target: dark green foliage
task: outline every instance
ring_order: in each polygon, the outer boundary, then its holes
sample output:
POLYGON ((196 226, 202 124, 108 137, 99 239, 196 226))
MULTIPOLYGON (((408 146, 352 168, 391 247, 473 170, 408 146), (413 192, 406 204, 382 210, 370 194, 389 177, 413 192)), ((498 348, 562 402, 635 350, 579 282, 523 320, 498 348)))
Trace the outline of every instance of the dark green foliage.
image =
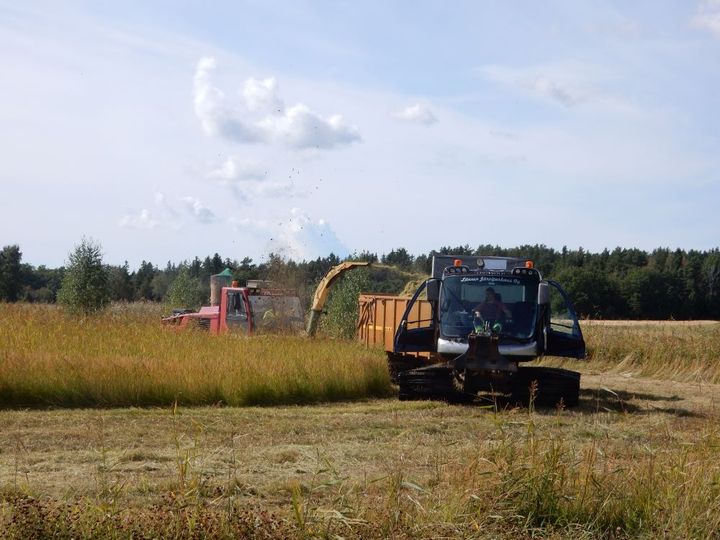
POLYGON ((359 312, 358 298, 360 293, 367 291, 370 284, 369 271, 363 268, 352 270, 341 277, 339 281, 333 285, 327 304, 327 313, 323 321, 323 329, 332 336, 350 339, 355 336, 359 312))
POLYGON ((156 274, 157 270, 152 263, 143 260, 137 272, 134 273, 133 277, 135 292, 135 299, 138 300, 157 300, 156 299, 153 293, 152 282, 156 274))
POLYGON ((359 313, 359 294, 364 293, 400 294, 411 275, 394 268, 369 266, 365 268, 354 269, 344 274, 342 278, 332 286, 326 309, 326 314, 322 320, 322 328, 328 333, 336 337, 351 338, 355 335, 359 313))
POLYGON ((199 278, 193 277, 188 269, 182 269, 179 273, 170 286, 165 297, 165 301, 169 308, 184 308, 196 310, 207 300, 204 289, 201 284, 199 278))
POLYGON ((154 299, 165 299, 171 284, 176 277, 178 273, 170 274, 163 272, 157 272, 151 283, 152 294, 154 299))
POLYGON ((358 254, 354 254, 349 258, 354 261, 362 261, 372 263, 376 263, 379 259, 377 253, 367 251, 363 251, 358 254))
POLYGON ((381 293, 390 294, 399 294, 404 288, 407 283, 410 276, 406 273, 398 271, 396 268, 380 267, 371 267, 366 270, 368 277, 368 281, 363 292, 381 293))
POLYGON ((622 293, 628 305, 628 312, 631 318, 666 319, 679 318, 682 313, 686 296, 682 282, 679 277, 668 272, 664 272, 653 269, 633 268, 628 271, 622 283, 622 293))
POLYGON ((213 275, 224 271, 225 265, 222 259, 218 253, 216 253, 211 257, 206 257, 202 264, 202 271, 204 274, 213 275))
POLYGON ((69 262, 57 298, 58 302, 64 306, 70 313, 79 314, 90 314, 104 309, 110 301, 107 270, 103 264, 100 244, 91 240, 83 239, 69 255, 69 262))
POLYGON ((553 278, 560 282, 573 301, 576 311, 587 316, 599 319, 612 319, 625 312, 627 303, 625 298, 621 293, 618 281, 599 270, 594 268, 583 267, 574 269, 567 268, 557 273, 553 278))
MULTIPOLYGON (((249 257, 245 257, 239 264, 235 263, 235 269, 233 275, 241 286, 245 286, 248 279, 258 279, 259 275, 257 267, 249 257)), ((234 265, 227 265, 228 267, 232 267, 234 265)))
POLYGON ((134 294, 134 290, 127 260, 123 266, 107 266, 108 276, 109 295, 112 301, 129 301, 133 300, 134 294))
POLYGON ((19 299, 22 286, 21 281, 21 259, 22 255, 18 245, 5 246, 0 253, 0 301, 16 302, 19 299))
POLYGON ((48 303, 55 302, 57 293, 61 285, 64 274, 64 268, 50 269, 42 265, 36 268, 28 264, 21 264, 22 300, 30 302, 39 302, 48 303))
POLYGON ((404 270, 409 270, 413 264, 414 258, 413 256, 409 254, 405 248, 392 249, 387 255, 382 257, 383 264, 396 266, 404 270))
MULTIPOLYGON (((387 265, 370 267, 365 292, 399 294, 409 281, 417 282, 420 275, 430 275, 433 253, 527 257, 533 261, 544 277, 557 280, 568 290, 581 317, 627 319, 673 318, 678 319, 720 319, 720 250, 705 251, 658 248, 649 253, 638 249, 617 248, 596 253, 564 247, 559 250, 542 245, 525 245, 509 248, 484 243, 473 249, 470 245, 448 246, 415 256, 403 247, 394 248, 387 255, 364 251, 346 259, 374 262, 381 261, 387 265)), ((169 261, 163 270, 144 260, 136 271, 130 272, 128 265, 108 267, 110 296, 112 300, 135 299, 165 301, 172 284, 182 270, 199 281, 204 303, 209 297, 209 277, 229 267, 236 281, 243 287, 251 279, 271 279, 277 286, 295 289, 307 309, 317 284, 331 267, 342 261, 334 254, 313 260, 297 262, 270 254, 265 262, 256 263, 249 257, 233 260, 216 253, 203 259, 198 257, 175 264, 169 261)), ((0 266, 0 300, 14 298, 23 300, 53 302, 65 269, 51 269, 23 264, 15 265, 20 254, 18 246, 9 246, 3 249, 0 266), (20 286, 11 285, 19 280, 20 286)))

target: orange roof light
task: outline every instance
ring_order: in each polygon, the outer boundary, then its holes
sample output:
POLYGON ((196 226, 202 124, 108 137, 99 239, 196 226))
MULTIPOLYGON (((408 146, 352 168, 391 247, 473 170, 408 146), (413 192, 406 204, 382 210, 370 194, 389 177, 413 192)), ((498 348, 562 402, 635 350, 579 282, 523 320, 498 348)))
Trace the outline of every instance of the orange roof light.
POLYGON ((525 263, 525 268, 531 269, 534 268, 534 265, 533 261, 529 260, 528 259, 525 263))
POLYGON ((454 263, 454 267, 458 267, 462 266, 462 260, 460 259, 455 259, 453 265, 454 263))

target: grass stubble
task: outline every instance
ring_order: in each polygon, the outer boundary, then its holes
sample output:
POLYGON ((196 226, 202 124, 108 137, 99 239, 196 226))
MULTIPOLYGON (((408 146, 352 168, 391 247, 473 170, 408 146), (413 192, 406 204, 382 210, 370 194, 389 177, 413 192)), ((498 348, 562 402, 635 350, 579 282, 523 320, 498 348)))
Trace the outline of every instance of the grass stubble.
MULTIPOLYGON (((16 313, 32 323, 4 320, 0 334, 0 399, 7 400, 5 391, 21 388, 30 411, 4 400, 0 418, 0 538, 317 538, 519 538, 704 538, 720 536, 720 434, 715 403, 718 388, 719 325, 687 328, 647 326, 587 328, 591 359, 583 365, 582 405, 576 410, 500 410, 425 402, 402 403, 357 390, 342 395, 336 388, 308 402, 364 398, 357 402, 291 405, 304 402, 304 392, 266 388, 270 381, 280 386, 288 376, 336 377, 338 372, 323 365, 341 361, 332 354, 342 354, 358 364, 375 362, 352 344, 278 337, 231 341, 190 333, 188 337, 148 327, 138 315, 137 320, 56 321, 68 339, 53 334, 52 315, 22 306, 16 313), (256 361, 259 367, 270 358, 279 366, 253 401, 231 392, 239 379, 234 364, 256 361), (112 380, 139 376, 166 385, 162 393, 151 394, 152 384, 112 380), (233 402, 272 406, 217 407, 189 405, 233 402), (23 356, 8 354, 10 344, 24 345, 23 356), (292 362, 306 362, 283 374, 281 367, 292 362), (156 407, 96 408, 115 405, 160 405, 156 407), (92 389, 93 372, 104 382, 92 389), (58 389, 63 376, 74 380, 58 389), (19 370, 23 362, 37 369, 19 370), (133 372, 133 361, 145 366, 133 372), (102 366, 106 357, 113 369, 102 366)), ((344 366, 340 372, 350 379, 368 372, 344 366)))

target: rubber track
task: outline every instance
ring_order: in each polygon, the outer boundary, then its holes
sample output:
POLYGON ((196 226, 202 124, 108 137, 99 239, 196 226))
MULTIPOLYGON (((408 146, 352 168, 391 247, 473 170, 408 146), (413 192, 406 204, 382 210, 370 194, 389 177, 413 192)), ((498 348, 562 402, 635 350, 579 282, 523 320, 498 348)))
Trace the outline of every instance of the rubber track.
POLYGON ((399 384, 399 375, 404 372, 418 368, 419 360, 414 357, 407 357, 403 355, 397 355, 389 354, 387 358, 389 375, 393 384, 399 384))
POLYGON ((457 391, 453 383, 453 374, 451 368, 443 366, 432 366, 402 372, 398 374, 399 397, 400 401, 415 400, 439 400, 457 403, 472 401, 472 396, 467 396, 457 391))

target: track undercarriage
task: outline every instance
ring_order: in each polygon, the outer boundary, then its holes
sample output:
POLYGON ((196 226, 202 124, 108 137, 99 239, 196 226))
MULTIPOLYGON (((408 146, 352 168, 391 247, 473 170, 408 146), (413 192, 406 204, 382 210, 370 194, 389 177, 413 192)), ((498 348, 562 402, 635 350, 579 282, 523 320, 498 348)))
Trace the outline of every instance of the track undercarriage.
MULTIPOLYGON (((477 400, 500 405, 527 405, 531 402, 540 406, 576 406, 579 400, 580 374, 570 370, 536 366, 518 367, 517 363, 498 353, 498 336, 470 334, 468 352, 448 362, 403 370, 402 358, 398 355, 389 363, 394 382, 399 385, 399 400, 440 400, 455 403, 470 403, 477 400)), ((417 359, 406 359, 406 365, 413 365, 417 366, 417 359)))

